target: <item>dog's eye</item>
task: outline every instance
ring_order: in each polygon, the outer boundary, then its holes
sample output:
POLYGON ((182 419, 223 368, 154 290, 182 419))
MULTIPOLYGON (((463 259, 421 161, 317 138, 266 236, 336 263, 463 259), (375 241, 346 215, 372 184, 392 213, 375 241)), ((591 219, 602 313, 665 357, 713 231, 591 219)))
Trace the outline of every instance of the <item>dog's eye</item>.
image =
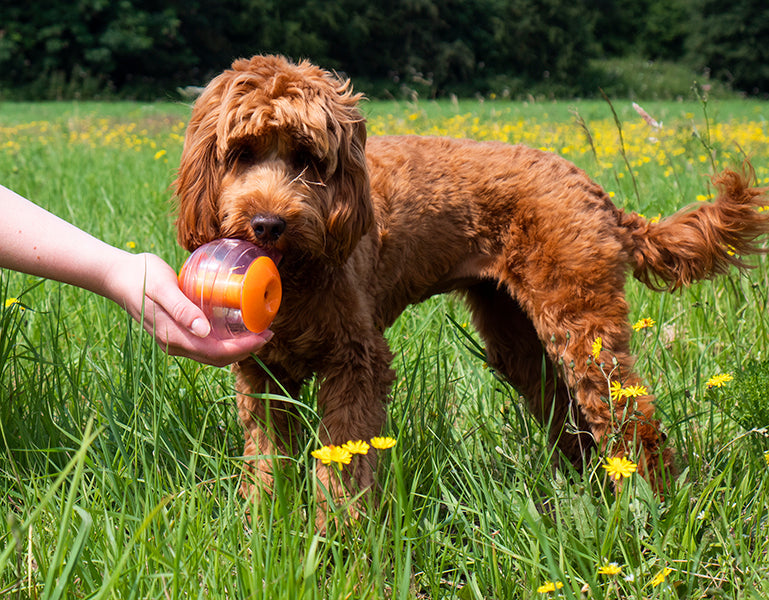
POLYGON ((319 175, 325 173, 324 161, 320 158, 308 150, 300 150, 295 152, 292 159, 293 166, 297 169, 302 170, 308 170, 315 175, 319 175))
POLYGON ((228 158, 231 164, 253 164, 257 159, 257 151, 250 145, 240 145, 231 150, 228 158))

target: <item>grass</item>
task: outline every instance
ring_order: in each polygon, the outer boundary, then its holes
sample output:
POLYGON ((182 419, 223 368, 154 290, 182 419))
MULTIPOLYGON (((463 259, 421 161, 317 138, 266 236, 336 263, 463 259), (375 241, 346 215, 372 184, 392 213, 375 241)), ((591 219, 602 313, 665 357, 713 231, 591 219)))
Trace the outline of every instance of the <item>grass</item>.
MULTIPOLYGON (((766 260, 755 259, 756 269, 696 285, 675 295, 654 294, 632 280, 627 287, 633 320, 649 317, 656 323, 633 336, 639 371, 658 398, 659 412, 684 471, 666 498, 654 498, 642 479, 632 476, 619 495, 613 495, 599 457, 593 457, 583 475, 555 471, 543 428, 526 414, 516 393, 486 370, 463 306, 453 297, 438 297, 406 312, 389 331, 397 371, 387 431, 399 441, 380 464, 380 500, 356 523, 340 523, 323 537, 315 531, 314 435, 307 433, 305 449, 281 467, 274 495, 252 506, 239 496, 241 438, 229 372, 165 356, 116 305, 80 290, 6 271, 0 275, 0 471, 0 596, 11 598, 511 598, 761 598, 769 596, 769 468, 765 459, 765 408, 751 408, 752 390, 765 382, 769 334, 766 260), (735 379, 708 390, 707 380, 725 372, 735 379), (615 562, 619 575, 599 575, 599 568, 615 562)), ((434 133, 523 142, 561 152, 596 177, 620 205, 651 216, 670 213, 712 192, 706 174, 750 156, 759 181, 769 185, 766 104, 748 101, 653 103, 644 106, 664 127, 653 131, 627 104, 615 102, 625 146, 606 102, 517 103, 488 99, 484 102, 366 103, 371 133, 434 133)), ((169 187, 178 161, 188 106, 121 104, 0 104, 0 181, 113 245, 157 253, 178 268, 185 257, 174 241, 169 187)), ((310 425, 317 422, 312 384, 296 399, 310 425)))

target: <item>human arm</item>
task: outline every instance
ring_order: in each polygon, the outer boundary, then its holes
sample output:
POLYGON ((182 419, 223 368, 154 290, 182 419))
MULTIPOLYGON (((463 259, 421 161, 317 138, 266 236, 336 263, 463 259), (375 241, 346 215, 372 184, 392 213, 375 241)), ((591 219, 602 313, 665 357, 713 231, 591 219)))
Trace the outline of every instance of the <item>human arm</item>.
POLYGON ((202 311, 180 291, 175 271, 159 257, 153 254, 133 254, 114 247, 90 235, 4 187, 0 186, 0 267, 11 269, 77 286, 113 300, 144 326, 162 348, 170 354, 184 356, 213 365, 222 366, 244 358, 261 347, 271 336, 270 331, 221 341, 210 334, 210 325, 202 311))

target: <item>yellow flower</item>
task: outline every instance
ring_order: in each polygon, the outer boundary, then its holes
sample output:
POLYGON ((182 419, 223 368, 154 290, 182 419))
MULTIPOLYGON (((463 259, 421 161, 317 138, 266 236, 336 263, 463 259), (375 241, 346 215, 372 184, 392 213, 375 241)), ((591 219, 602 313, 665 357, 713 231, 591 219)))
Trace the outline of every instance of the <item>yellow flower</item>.
POLYGON ((548 581, 542 585, 537 588, 537 593, 543 594, 553 592, 559 589, 563 588, 563 583, 558 581, 554 582, 548 581))
POLYGON ((599 575, 614 576, 620 574, 623 568, 616 563, 617 562, 612 562, 599 567, 597 572, 599 575))
POLYGON ((391 437, 373 437, 370 441, 372 447, 379 450, 389 449, 396 445, 396 440, 391 437))
POLYGON ((667 577, 672 571, 672 569, 666 567, 661 571, 652 579, 650 583, 652 587, 656 587, 663 583, 667 577))
POLYGON ((18 298, 12 297, 10 297, 5 300, 5 308, 9 308, 12 306, 17 305, 21 307, 22 307, 22 305, 18 298))
POLYGON ((154 158, 156 160, 160 159, 161 158, 166 155, 166 150, 162 149, 155 153, 154 158))
POLYGON ((618 481, 622 478, 629 478, 637 469, 637 465, 625 457, 611 457, 606 459, 606 463, 602 467, 607 471, 608 475, 618 481))
POLYGON ((591 353, 596 362, 599 358, 600 353, 603 347, 602 344, 602 337, 597 337, 594 341, 592 345, 591 353))
POLYGON ((126 247, 130 249, 135 249, 136 247, 136 243, 133 241, 129 241, 126 243, 126 247))
POLYGON ((649 328, 653 326, 656 322, 652 319, 647 317, 639 320, 633 326, 633 330, 637 332, 645 328, 649 328))
POLYGON ((556 590, 560 590, 564 585, 559 581, 547 581, 537 588, 537 594, 547 594, 556 590))
POLYGON ((638 385, 633 385, 622 388, 621 393, 622 397, 631 398, 642 396, 648 394, 648 390, 646 386, 638 385))
POLYGON ((769 451, 765 451, 763 455, 765 461, 769 466, 769 451))
POLYGON ((352 455, 357 454, 361 454, 366 455, 370 447, 368 443, 362 440, 358 440, 356 441, 349 441, 342 445, 342 448, 348 451, 352 455))
POLYGON ((723 387, 725 383, 733 380, 733 376, 727 373, 712 376, 706 383, 708 389, 715 387, 723 387))
POLYGON ((341 469, 344 464, 350 464, 353 455, 343 447, 331 445, 327 445, 311 453, 313 457, 319 460, 324 464, 337 463, 341 469))
POLYGON ((634 398, 648 394, 648 387, 641 385, 632 385, 624 387, 617 381, 611 381, 610 394, 611 400, 615 401, 624 398, 634 398))

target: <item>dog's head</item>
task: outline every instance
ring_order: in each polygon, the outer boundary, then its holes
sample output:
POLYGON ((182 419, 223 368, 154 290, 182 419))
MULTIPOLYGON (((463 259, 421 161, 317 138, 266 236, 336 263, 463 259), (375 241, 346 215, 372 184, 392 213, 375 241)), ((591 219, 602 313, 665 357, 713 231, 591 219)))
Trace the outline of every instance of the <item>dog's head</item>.
POLYGON ((231 237, 249 240, 264 248, 278 250, 288 262, 318 260, 341 265, 374 222, 365 156, 366 125, 356 106, 360 96, 352 92, 350 83, 306 62, 295 64, 277 56, 257 56, 235 61, 230 69, 213 79, 196 102, 187 132, 175 189, 180 211, 176 222, 180 244, 189 250, 213 239, 231 237))

